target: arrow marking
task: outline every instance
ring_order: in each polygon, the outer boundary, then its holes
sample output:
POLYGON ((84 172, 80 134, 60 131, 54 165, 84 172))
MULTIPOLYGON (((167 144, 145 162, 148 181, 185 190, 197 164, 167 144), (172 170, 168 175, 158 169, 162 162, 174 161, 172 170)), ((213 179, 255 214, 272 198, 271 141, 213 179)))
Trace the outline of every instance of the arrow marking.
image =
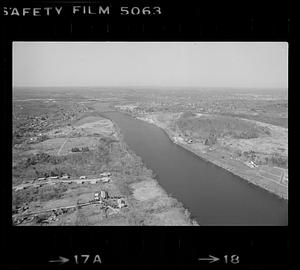
POLYGON ((220 260, 220 259, 214 256, 210 255, 209 254, 209 258, 198 258, 198 260, 209 261, 211 261, 208 263, 212 263, 217 261, 220 260))
POLYGON ((69 259, 61 256, 60 255, 58 260, 49 260, 49 262, 54 263, 58 263, 63 264, 69 261, 69 259))

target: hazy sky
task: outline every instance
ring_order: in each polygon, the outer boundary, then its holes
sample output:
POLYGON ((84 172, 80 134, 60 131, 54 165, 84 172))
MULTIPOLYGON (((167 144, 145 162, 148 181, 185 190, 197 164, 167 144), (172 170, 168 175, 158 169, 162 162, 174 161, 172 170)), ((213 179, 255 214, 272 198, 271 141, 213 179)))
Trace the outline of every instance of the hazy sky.
POLYGON ((167 42, 40 42, 13 42, 13 86, 41 86, 160 86, 164 87, 181 86, 233 87, 274 88, 287 88, 288 60, 288 44, 283 42, 262 43, 258 42, 253 43, 248 42, 167 42))

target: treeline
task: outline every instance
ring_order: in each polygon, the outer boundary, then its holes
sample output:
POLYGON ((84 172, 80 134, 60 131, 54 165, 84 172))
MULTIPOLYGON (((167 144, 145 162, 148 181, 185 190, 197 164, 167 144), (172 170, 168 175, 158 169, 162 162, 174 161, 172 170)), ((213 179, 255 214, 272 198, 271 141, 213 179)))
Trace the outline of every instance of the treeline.
POLYGON ((89 147, 82 147, 81 149, 77 147, 75 147, 71 149, 71 152, 86 152, 90 151, 89 147))
POLYGON ((42 142, 49 139, 49 136, 45 135, 40 136, 36 136, 36 133, 35 133, 31 131, 31 132, 28 130, 23 132, 19 131, 14 131, 13 134, 12 141, 13 145, 18 144, 24 143, 27 140, 31 137, 33 137, 35 138, 33 142, 33 143, 37 143, 42 142))
POLYGON ((62 197, 67 188, 64 184, 60 186, 46 186, 42 188, 37 189, 33 188, 27 189, 20 192, 15 192, 13 196, 12 197, 12 202, 13 210, 17 208, 22 206, 24 203, 28 203, 34 201, 42 201, 40 202, 48 201, 52 199, 58 199, 62 197))
POLYGON ((242 139, 246 139, 257 138, 263 135, 270 135, 271 133, 268 128, 259 126, 253 123, 247 122, 247 121, 231 117, 223 116, 217 116, 211 117, 203 116, 199 118, 194 117, 192 113, 184 113, 175 123, 179 130, 186 136, 192 137, 204 140, 205 144, 211 145, 217 142, 217 138, 228 136, 233 138, 242 139))
POLYGON ((277 153, 275 153, 270 157, 269 157, 267 161, 269 165, 270 164, 274 166, 276 166, 284 168, 288 168, 288 158, 287 156, 283 156, 277 153))
POLYGON ((55 165, 60 163, 66 158, 62 156, 56 156, 50 155, 46 153, 39 153, 35 155, 33 155, 27 158, 23 165, 26 169, 27 168, 32 165, 35 165, 39 163, 49 163, 55 165))

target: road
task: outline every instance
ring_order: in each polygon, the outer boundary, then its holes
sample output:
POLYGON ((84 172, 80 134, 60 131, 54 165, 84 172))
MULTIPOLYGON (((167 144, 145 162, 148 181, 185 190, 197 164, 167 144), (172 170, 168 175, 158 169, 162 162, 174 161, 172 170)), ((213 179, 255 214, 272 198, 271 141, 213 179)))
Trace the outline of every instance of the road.
POLYGON ((57 153, 57 155, 60 155, 60 153, 63 148, 65 144, 68 140, 68 138, 66 138, 64 142, 61 146, 57 153))
POLYGON ((66 183, 70 183, 74 182, 77 183, 88 182, 95 183, 102 180, 100 179, 102 178, 94 178, 90 179, 73 179, 63 180, 59 179, 55 180, 50 180, 42 182, 30 183, 26 184, 22 184, 15 186, 13 186, 13 189, 20 188, 25 188, 23 187, 29 188, 27 187, 37 186, 41 184, 45 185, 48 184, 53 184, 66 183))

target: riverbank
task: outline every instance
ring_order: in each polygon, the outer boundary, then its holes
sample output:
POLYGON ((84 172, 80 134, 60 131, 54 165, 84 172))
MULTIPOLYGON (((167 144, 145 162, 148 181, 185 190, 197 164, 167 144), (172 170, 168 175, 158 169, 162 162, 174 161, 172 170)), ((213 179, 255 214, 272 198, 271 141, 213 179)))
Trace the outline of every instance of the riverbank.
POLYGON ((202 159, 224 169, 229 172, 245 180, 249 183, 259 187, 283 199, 288 200, 288 190, 287 186, 271 180, 261 176, 259 172, 259 168, 251 168, 243 163, 239 161, 235 160, 225 151, 218 149, 210 147, 211 148, 205 147, 205 151, 202 144, 196 143, 195 142, 191 143, 186 142, 172 130, 168 127, 167 121, 163 122, 159 121, 156 117, 152 117, 148 115, 147 116, 135 117, 140 120, 145 121, 149 123, 159 127, 164 130, 164 131, 172 142, 180 146, 193 153, 202 159))
MULTIPOLYGON (((131 156, 133 163, 140 163, 142 167, 142 175, 141 173, 134 177, 137 181, 132 181, 132 179, 128 181, 123 177, 123 183, 119 182, 120 185, 127 185, 126 190, 128 187, 130 191, 127 200, 130 201, 132 207, 127 215, 134 217, 134 221, 135 225, 158 226, 196 226, 200 225, 191 216, 191 214, 187 208, 175 198, 170 195, 162 188, 154 177, 152 171, 143 164, 139 156, 138 156, 128 147, 118 126, 114 122, 114 129, 116 130, 117 136, 123 150, 131 156)), ((136 174, 134 171, 132 174, 136 174)))

